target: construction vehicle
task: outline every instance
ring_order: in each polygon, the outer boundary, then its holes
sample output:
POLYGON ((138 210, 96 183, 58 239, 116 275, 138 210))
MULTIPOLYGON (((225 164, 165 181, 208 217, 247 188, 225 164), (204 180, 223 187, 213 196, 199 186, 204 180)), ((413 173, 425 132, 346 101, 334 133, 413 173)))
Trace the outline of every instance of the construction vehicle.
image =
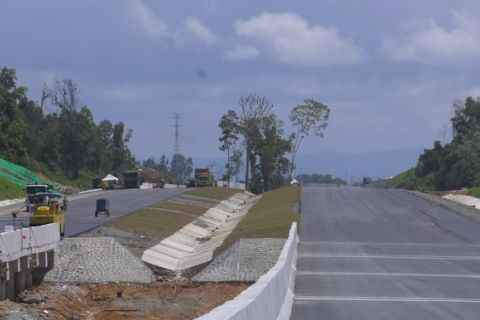
POLYGON ((214 184, 213 174, 211 173, 210 169, 206 168, 196 168, 195 171, 195 187, 213 186, 214 184))
POLYGON ((46 193, 50 192, 54 193, 58 193, 58 191, 54 190, 52 185, 44 184, 28 184, 30 185, 26 185, 25 190, 26 196, 25 200, 25 204, 27 212, 30 212, 33 205, 32 201, 32 197, 36 194, 41 193, 46 193))
POLYGON ((130 188, 139 188, 141 183, 140 178, 139 172, 136 170, 134 171, 127 171, 123 173, 124 187, 125 189, 130 188))
POLYGON ((36 193, 36 194, 32 196, 32 212, 29 218, 29 226, 35 226, 42 225, 52 223, 58 223, 60 230, 60 235, 64 237, 65 229, 65 214, 67 203, 65 196, 62 202, 62 195, 55 193, 46 192, 36 193))

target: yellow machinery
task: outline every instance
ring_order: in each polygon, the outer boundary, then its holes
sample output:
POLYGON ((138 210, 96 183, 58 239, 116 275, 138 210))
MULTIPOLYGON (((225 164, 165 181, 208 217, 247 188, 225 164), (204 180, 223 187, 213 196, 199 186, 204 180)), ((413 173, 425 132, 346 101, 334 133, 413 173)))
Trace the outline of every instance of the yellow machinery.
POLYGON ((213 174, 211 173, 210 169, 206 168, 198 168, 196 169, 195 170, 195 186, 198 187, 209 186, 213 186, 214 184, 213 174))
POLYGON ((33 206, 33 210, 29 220, 29 226, 35 226, 42 225, 52 223, 58 223, 60 227, 60 235, 64 237, 65 229, 65 214, 67 202, 65 197, 61 202, 62 195, 51 193, 36 193, 32 198, 33 206))

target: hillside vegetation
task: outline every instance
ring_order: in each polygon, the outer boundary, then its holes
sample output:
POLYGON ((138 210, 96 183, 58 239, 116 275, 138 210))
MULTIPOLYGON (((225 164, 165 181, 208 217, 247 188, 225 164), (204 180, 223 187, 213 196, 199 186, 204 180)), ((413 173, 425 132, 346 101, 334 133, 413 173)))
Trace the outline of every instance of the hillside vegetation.
POLYGON ((480 186, 480 100, 468 97, 464 103, 456 102, 453 107, 454 111, 454 115, 451 120, 453 138, 450 143, 442 143, 439 141, 435 141, 432 149, 426 149, 419 157, 416 167, 400 174, 390 181, 389 186, 421 190, 451 190, 465 188, 471 188, 480 186))
POLYGON ((71 79, 57 80, 50 85, 44 85, 41 98, 39 102, 30 99, 27 95, 29 89, 17 85, 16 70, 3 66, 0 70, 0 157, 16 164, 57 177, 70 181, 76 180, 80 181, 84 177, 103 175, 109 172, 114 173, 120 173, 125 169, 133 167, 135 163, 133 156, 127 146, 132 134, 131 130, 127 130, 123 122, 113 123, 107 119, 96 124, 89 108, 79 103, 79 88, 71 79))

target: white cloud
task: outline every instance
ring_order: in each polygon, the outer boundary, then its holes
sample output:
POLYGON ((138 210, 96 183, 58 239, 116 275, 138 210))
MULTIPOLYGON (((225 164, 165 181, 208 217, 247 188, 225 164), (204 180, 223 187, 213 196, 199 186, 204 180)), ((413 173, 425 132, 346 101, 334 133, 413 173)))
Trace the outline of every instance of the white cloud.
POLYGON ((194 42, 199 42, 208 45, 212 45, 216 43, 217 39, 214 33, 207 28, 201 21, 193 17, 187 17, 183 22, 182 26, 176 30, 169 28, 167 24, 157 17, 154 12, 140 1, 131 1, 130 3, 134 16, 139 22, 143 30, 151 37, 162 40, 168 40, 178 44, 182 44, 194 42))
POLYGON ((478 60, 480 53, 480 20, 454 11, 453 18, 453 27, 449 29, 439 25, 433 20, 424 21, 423 25, 412 31, 401 40, 391 38, 384 41, 384 47, 392 58, 401 61, 415 61, 430 64, 450 63, 456 64, 468 61, 478 60))
POLYGON ((247 60, 256 58, 259 54, 259 52, 255 47, 249 46, 237 46, 232 49, 226 52, 224 56, 225 59, 230 60, 247 60))
POLYGON ((153 12, 146 6, 140 1, 131 1, 130 3, 132 7, 134 13, 140 21, 142 27, 147 34, 153 37, 168 38, 169 36, 169 31, 167 25, 162 21, 156 18, 153 12))
POLYGON ((195 18, 191 17, 187 17, 184 22, 183 27, 176 33, 175 38, 180 43, 196 41, 203 43, 207 45, 214 45, 217 41, 215 34, 211 31, 199 20, 195 18))
POLYGON ((362 51, 350 40, 342 38, 333 26, 327 27, 316 25, 311 27, 304 18, 294 13, 265 13, 261 15, 247 20, 237 20, 235 23, 236 31, 238 35, 256 40, 261 44, 280 61, 285 63, 297 65, 321 66, 359 63, 362 59, 362 51))

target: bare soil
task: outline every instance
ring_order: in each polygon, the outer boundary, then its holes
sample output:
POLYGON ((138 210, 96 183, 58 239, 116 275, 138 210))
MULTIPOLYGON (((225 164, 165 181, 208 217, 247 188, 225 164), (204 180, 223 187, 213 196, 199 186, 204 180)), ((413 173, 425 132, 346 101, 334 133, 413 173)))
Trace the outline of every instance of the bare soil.
POLYGON ((209 311, 219 305, 233 298, 246 288, 248 284, 239 283, 233 284, 193 284, 187 281, 178 282, 158 282, 151 285, 107 284, 67 286, 44 284, 24 292, 21 296, 21 300, 40 302, 35 304, 0 302, 0 318, 9 320, 7 310, 22 309, 22 315, 29 315, 34 319, 77 319, 96 319, 100 320, 121 319, 193 319, 209 311))

